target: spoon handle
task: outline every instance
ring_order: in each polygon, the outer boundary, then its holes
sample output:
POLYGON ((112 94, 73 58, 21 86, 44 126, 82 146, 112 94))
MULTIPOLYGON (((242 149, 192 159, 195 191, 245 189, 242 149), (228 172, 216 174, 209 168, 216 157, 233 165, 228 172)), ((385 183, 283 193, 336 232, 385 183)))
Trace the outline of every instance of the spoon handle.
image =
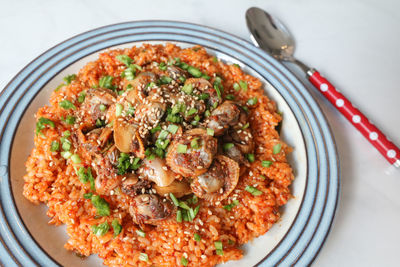
POLYGON ((319 72, 314 69, 310 69, 307 73, 310 82, 333 104, 338 111, 342 113, 353 126, 358 129, 365 138, 393 165, 400 168, 400 149, 394 144, 374 125, 368 120, 366 116, 353 106, 351 102, 337 90, 335 88, 328 80, 321 76, 319 72))

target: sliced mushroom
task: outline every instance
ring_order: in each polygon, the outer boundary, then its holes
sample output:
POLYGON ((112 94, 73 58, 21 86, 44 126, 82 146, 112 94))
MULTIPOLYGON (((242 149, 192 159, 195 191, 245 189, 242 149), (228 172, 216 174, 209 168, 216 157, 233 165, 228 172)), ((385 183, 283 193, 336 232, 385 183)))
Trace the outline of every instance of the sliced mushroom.
POLYGON ((145 93, 147 85, 152 82, 156 82, 158 78, 156 74, 152 72, 143 72, 139 74, 133 79, 134 80, 129 81, 125 79, 124 85, 124 89, 136 89, 145 93))
POLYGON ((176 208, 170 200, 161 197, 157 195, 151 194, 142 194, 135 197, 133 202, 131 206, 129 207, 129 211, 133 219, 133 221, 141 226, 145 224, 149 224, 158 225, 165 223, 170 223, 174 221, 174 215, 176 212, 176 208))
POLYGON ((196 176, 206 172, 209 166, 211 165, 213 158, 217 151, 217 139, 213 138, 212 136, 208 135, 206 130, 198 128, 186 132, 180 137, 174 140, 169 147, 166 160, 169 167, 175 172, 185 177, 196 176), (197 144, 193 145, 192 141, 197 144))
POLYGON ((155 125, 158 123, 165 113, 167 107, 165 103, 160 99, 156 99, 151 96, 147 98, 136 108, 135 113, 135 120, 150 124, 151 125, 155 125))
POLYGON ((215 202, 220 201, 224 199, 233 191, 237 184, 239 179, 239 175, 240 169, 238 163, 231 159, 225 156, 217 155, 214 160, 212 164, 207 172, 194 178, 191 187, 194 194, 199 197, 211 202, 215 202))
POLYGON ((94 124, 97 119, 102 119, 104 120, 107 113, 107 108, 113 104, 116 100, 117 95, 112 91, 108 89, 104 88, 99 88, 95 89, 89 89, 86 96, 84 101, 80 108, 85 113, 90 115, 88 116, 82 116, 85 118, 91 117, 92 121, 88 122, 87 119, 83 120, 84 123, 94 124), (101 108, 101 105, 105 105, 106 109, 101 108))
POLYGON ((145 147, 144 146, 143 141, 139 134, 137 126, 133 124, 127 122, 122 119, 116 119, 113 126, 114 132, 114 139, 116 147, 122 152, 127 153, 134 153, 136 157, 144 158, 145 147))
POLYGON ((220 98, 211 83, 207 80, 203 78, 191 78, 186 80, 185 85, 190 85, 192 86, 194 90, 198 90, 201 93, 206 93, 210 96, 209 97, 206 101, 207 105, 211 107, 214 107, 214 105, 218 105, 220 102, 220 98))
POLYGON ((141 174, 151 181, 155 183, 159 186, 164 187, 170 185, 175 179, 175 173, 173 172, 168 168, 164 159, 157 158, 151 159, 151 160, 147 158, 143 160, 141 169, 140 170, 141 174))
POLYGON ((238 129, 230 129, 227 133, 223 138, 225 141, 232 142, 236 145, 241 152, 245 154, 252 153, 254 150, 254 146, 255 146, 252 134, 251 133, 249 128, 245 129, 240 128, 238 129))
POLYGON ((180 68, 176 66, 171 65, 167 67, 167 71, 170 77, 179 83, 182 83, 182 79, 184 81, 186 80, 188 76, 188 72, 187 71, 180 68), (184 78, 181 78, 182 77, 184 78))
POLYGON ((238 106, 234 102, 230 101, 225 101, 219 106, 211 112, 211 116, 207 119, 207 128, 213 129, 216 136, 222 135, 229 127, 237 124, 240 116, 240 110, 238 106))
POLYGON ((147 190, 151 189, 152 186, 150 181, 145 179, 138 179, 137 175, 132 173, 127 176, 127 179, 122 182, 121 188, 122 192, 130 196, 130 197, 134 197, 137 195, 145 193, 147 190))
POLYGON ((192 193, 190 186, 190 184, 186 181, 181 181, 175 180, 169 185, 164 187, 156 185, 154 188, 157 192, 157 194, 164 196, 169 194, 170 193, 174 194, 175 197, 179 198, 192 193))

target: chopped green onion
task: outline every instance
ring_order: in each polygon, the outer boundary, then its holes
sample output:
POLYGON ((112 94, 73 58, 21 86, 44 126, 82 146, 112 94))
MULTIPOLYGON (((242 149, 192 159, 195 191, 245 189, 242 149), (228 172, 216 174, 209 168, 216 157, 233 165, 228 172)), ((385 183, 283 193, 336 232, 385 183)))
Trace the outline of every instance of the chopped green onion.
POLYGON ((198 115, 197 114, 194 118, 194 120, 198 122, 199 120, 200 122, 200 116, 198 115))
POLYGON ((249 123, 247 122, 242 128, 242 130, 244 130, 248 128, 249 127, 249 123))
POLYGON ((111 224, 113 228, 114 232, 114 236, 118 236, 121 232, 122 231, 122 227, 118 220, 119 219, 114 219, 111 224))
POLYGON ((253 98, 248 99, 247 104, 251 106, 256 105, 258 101, 257 97, 253 97, 253 98))
POLYGON ((240 85, 239 84, 235 82, 233 85, 233 87, 235 91, 239 91, 240 89, 240 85))
POLYGON ((216 57, 212 57, 212 61, 215 63, 219 62, 218 61, 218 59, 216 57))
POLYGON ((106 106, 104 104, 100 104, 99 107, 100 111, 104 111, 103 112, 106 110, 106 106))
POLYGON ((182 212, 179 208, 177 211, 176 220, 178 222, 182 222, 182 212))
POLYGON ((132 62, 133 61, 132 58, 131 59, 128 55, 120 54, 122 55, 118 55, 117 54, 116 59, 121 62, 127 66, 129 66, 132 62))
POLYGON ((223 255, 223 245, 221 241, 216 241, 215 240, 214 245, 216 249, 216 254, 219 255, 223 255))
POLYGON ((261 162, 261 165, 264 167, 269 167, 274 163, 272 161, 264 160, 261 162))
POLYGON ((62 149, 65 151, 69 151, 71 148, 71 142, 67 139, 65 139, 62 143, 62 149))
POLYGON ((86 193, 82 196, 86 199, 91 199, 91 198, 93 194, 94 193, 88 192, 90 193, 86 193))
POLYGON ((227 151, 235 146, 234 145, 233 143, 226 143, 224 144, 223 145, 223 150, 225 151, 227 151))
POLYGON ((189 116, 190 116, 198 112, 199 111, 195 108, 190 108, 186 115, 189 116))
POLYGON ((254 196, 258 196, 262 194, 263 194, 263 192, 252 186, 248 186, 250 185, 246 186, 245 190, 250 193, 254 196))
POLYGON ((76 79, 77 76, 74 74, 70 74, 72 75, 68 75, 63 78, 63 79, 66 83, 67 85, 71 83, 72 81, 76 79))
POLYGON ((112 83, 112 82, 114 78, 114 77, 108 75, 106 76, 102 76, 104 77, 100 78, 99 83, 99 87, 104 88, 111 89, 113 88, 112 83))
POLYGON ((173 134, 174 134, 178 131, 179 127, 179 126, 173 124, 169 124, 171 125, 168 125, 167 131, 168 131, 173 134))
POLYGON ((93 205, 96 209, 97 213, 97 215, 102 216, 108 216, 110 215, 110 211, 109 204, 106 200, 97 195, 93 195, 91 199, 91 201, 93 205))
POLYGON ((199 95, 199 99, 202 100, 206 100, 211 96, 207 93, 203 93, 199 95))
POLYGON ((229 239, 228 238, 228 243, 229 245, 233 245, 235 242, 233 240, 229 239))
POLYGON ((194 240, 198 242, 201 241, 201 236, 197 233, 195 233, 194 236, 194 240))
POLYGON ((198 214, 200 207, 200 205, 196 206, 193 212, 194 213, 193 216, 194 214, 193 218, 196 217, 197 213, 198 214))
POLYGON ((187 94, 190 95, 193 91, 193 85, 191 84, 186 84, 182 87, 181 91, 182 91, 187 94))
POLYGON ((235 96, 231 94, 228 94, 228 96, 227 94, 225 98, 229 100, 234 100, 235 98, 235 96))
POLYGON ((218 84, 214 84, 214 88, 216 92, 219 99, 221 99, 222 98, 222 94, 220 88, 218 84))
POLYGON ((72 159, 73 163, 77 164, 81 163, 81 160, 79 156, 80 155, 74 154, 71 156, 71 161, 72 159))
POLYGON ((67 130, 63 132, 63 136, 66 137, 70 137, 71 136, 71 132, 68 130, 67 130))
POLYGON ((260 179, 261 177, 264 181, 266 178, 266 176, 262 175, 260 175, 260 179))
POLYGON ((246 81, 240 80, 239 82, 240 88, 244 90, 245 91, 247 91, 248 87, 248 85, 246 81))
POLYGON ((162 130, 161 126, 159 125, 157 125, 157 126, 153 128, 150 130, 151 134, 153 134, 157 132, 162 130))
POLYGON ((277 143, 279 144, 274 145, 273 150, 273 154, 277 154, 280 153, 281 149, 281 145, 282 147, 281 143, 277 143))
POLYGON ((179 207, 180 207, 184 209, 189 210, 191 209, 185 202, 179 201, 179 207))
POLYGON ((71 101, 67 100, 62 100, 64 101, 61 101, 58 103, 59 107, 60 107, 64 109, 76 109, 76 108, 71 101))
POLYGON ((208 117, 211 115, 211 112, 208 110, 205 111, 205 116, 208 117))
POLYGON ((242 106, 242 108, 247 114, 249 111, 249 110, 247 106, 242 106))
POLYGON ((186 153, 187 151, 187 145, 179 144, 178 143, 177 149, 177 153, 186 153))
POLYGON ((183 83, 187 80, 186 79, 184 76, 180 76, 178 79, 183 83))
POLYGON ((239 68, 240 68, 240 65, 235 63, 235 64, 232 65, 236 67, 239 68))
POLYGON ((166 139, 168 137, 169 133, 167 130, 161 130, 160 134, 158 136, 159 139, 166 139))
POLYGON ((157 86, 156 83, 152 82, 150 82, 145 86, 148 88, 152 88, 157 86))
POLYGON ((254 154, 247 154, 245 155, 249 162, 251 163, 255 161, 255 157, 254 154))
POLYGON ((191 75, 197 78, 200 78, 203 74, 200 70, 192 66, 189 66, 187 70, 191 75))
POLYGON ((222 207, 228 211, 231 211, 233 207, 237 206, 239 203, 240 202, 236 199, 231 202, 233 203, 224 206, 222 207))
POLYGON ((116 106, 116 115, 117 117, 121 115, 123 110, 123 105, 119 103, 117 103, 116 106))
POLYGON ((83 103, 85 99, 86 95, 86 92, 83 91, 78 95, 78 99, 77 99, 79 103, 83 103))
POLYGON ((165 62, 161 62, 159 65, 160 70, 165 70, 163 71, 167 70, 167 66, 165 62))
POLYGON ((148 255, 145 253, 140 253, 139 258, 139 260, 144 261, 146 261, 147 263, 148 259, 148 255))
POLYGON ((207 135, 214 136, 214 130, 210 128, 207 128, 207 135))
POLYGON ((200 77, 205 79, 207 80, 210 80, 212 78, 206 74, 204 74, 200 77))
POLYGON ((71 125, 73 125, 74 124, 76 119, 75 117, 71 115, 67 115, 67 116, 64 121, 68 124, 71 125))
POLYGON ((193 138, 195 139, 191 140, 191 147, 194 149, 198 149, 199 147, 198 141, 196 141, 200 138, 193 138))
POLYGON ((50 149, 51 152, 55 152, 59 150, 60 146, 59 142, 55 140, 53 141, 52 141, 50 149))
POLYGON ((170 140, 166 139, 168 140, 163 140, 159 138, 159 139, 156 140, 155 145, 157 148, 161 148, 161 149, 165 150, 169 144, 170 140))
POLYGON ((181 263, 183 266, 187 266, 188 264, 188 259, 186 259, 186 258, 182 256, 181 259, 181 263))
POLYGON ((59 91, 60 88, 66 85, 63 83, 59 85, 58 85, 54 91, 55 92, 59 91))
POLYGON ((102 236, 106 234, 109 230, 109 226, 107 222, 104 222, 104 223, 97 225, 92 225, 92 229, 93 233, 97 236, 102 236))
POLYGON ((97 127, 101 127, 105 126, 105 121, 100 119, 97 119, 95 123, 95 124, 97 127))
POLYGON ((62 153, 61 151, 61 156, 65 159, 67 159, 72 156, 72 153, 68 151, 63 151, 62 153))
POLYGON ((179 200, 175 197, 173 193, 170 193, 169 195, 174 205, 178 207, 179 205, 179 200))
POLYGON ((160 81, 161 84, 169 84, 172 80, 172 78, 167 76, 161 76, 159 81, 160 81))
POLYGON ((136 233, 141 237, 145 237, 146 235, 146 233, 142 230, 138 229, 140 230, 136 230, 136 233))

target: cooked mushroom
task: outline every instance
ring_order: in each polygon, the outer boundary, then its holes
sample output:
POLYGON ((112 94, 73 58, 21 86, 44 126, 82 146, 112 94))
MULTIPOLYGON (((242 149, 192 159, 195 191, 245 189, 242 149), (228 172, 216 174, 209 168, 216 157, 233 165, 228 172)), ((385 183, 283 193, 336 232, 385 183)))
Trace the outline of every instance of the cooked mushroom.
POLYGON ((151 194, 142 194, 135 197, 133 202, 131 206, 129 207, 129 211, 133 219, 133 221, 141 226, 144 224, 153 224, 158 225, 163 223, 167 223, 170 221, 174 221, 174 215, 176 211, 176 207, 172 203, 170 200, 161 197, 157 195, 151 194))
POLYGON ((236 145, 241 152, 245 154, 252 153, 254 149, 255 144, 251 133, 249 129, 244 129, 240 128, 238 129, 230 129, 227 133, 223 138, 225 141, 232 142, 236 145))
POLYGON ((95 123, 97 119, 104 119, 107 113, 107 108, 115 102, 117 95, 112 91, 108 89, 104 88, 99 88, 95 89, 89 89, 85 98, 85 100, 81 106, 81 110, 90 115, 84 117, 87 118, 89 117, 93 120, 88 123, 87 119, 83 121, 84 123, 93 124, 95 123), (103 105, 105 108, 104 110, 103 105))
POLYGON ((162 187, 162 186, 155 185, 154 188, 157 192, 157 194, 164 196, 169 194, 170 193, 174 194, 175 197, 179 198, 192 193, 190 186, 190 185, 187 181, 183 180, 183 181, 174 180, 170 185, 162 187))
POLYGON ((185 81, 188 76, 188 72, 187 71, 180 68, 176 66, 170 65, 167 67, 167 71, 170 77, 175 80, 179 83, 182 83, 182 81, 185 81), (182 77, 184 78, 181 78, 182 77))
POLYGON ((133 124, 127 122, 121 119, 116 119, 113 126, 114 132, 114 139, 116 147, 122 152, 127 153, 134 153, 136 157, 144 158, 145 147, 144 146, 143 141, 139 134, 137 126, 133 124))
POLYGON ((146 179, 138 179, 137 175, 130 173, 132 174, 128 174, 127 179, 122 182, 121 188, 122 192, 130 196, 130 197, 134 197, 137 195, 142 194, 148 190, 151 189, 152 186, 150 181, 146 179))
POLYGON ((205 93, 209 96, 207 100, 206 101, 207 105, 211 107, 214 107, 214 105, 218 105, 220 102, 220 98, 211 83, 207 80, 203 78, 191 78, 186 80, 185 85, 186 86, 192 86, 192 88, 197 90, 201 93, 205 93))
POLYGON ((156 74, 152 72, 143 72, 139 74, 133 79, 134 80, 129 81, 125 79, 124 86, 124 90, 129 89, 136 89, 140 91, 145 91, 148 84, 152 82, 156 82, 158 78, 156 74))
POLYGON ((237 124, 241 113, 239 108, 234 102, 230 101, 225 101, 219 106, 211 112, 211 116, 207 119, 207 128, 210 128, 214 130, 214 135, 218 136, 222 135, 229 127, 237 124))
POLYGON ((164 187, 170 185, 175 179, 175 174, 168 168, 164 159, 157 158, 151 159, 147 159, 147 158, 143 160, 141 169, 140 170, 141 174, 151 181, 155 183, 159 186, 164 187))
POLYGON ((191 187, 194 194, 200 198, 203 198, 208 201, 215 202, 220 201, 224 199, 233 191, 237 184, 239 179, 239 171, 240 171, 238 163, 231 159, 225 156, 217 155, 214 160, 212 164, 207 172, 194 178, 191 187))
POLYGON ((169 147, 166 160, 169 167, 175 172, 185 177, 196 176, 206 172, 209 166, 211 165, 213 158, 217 151, 217 139, 213 138, 212 136, 208 135, 206 130, 197 128, 186 132, 180 137, 174 140, 169 147))
POLYGON ((151 124, 152 125, 156 125, 160 120, 163 116, 166 110, 166 104, 161 101, 156 99, 151 96, 149 97, 148 97, 136 108, 135 113, 135 119, 136 121, 140 121, 151 124))
POLYGON ((144 100, 145 96, 141 90, 136 88, 134 88, 130 90, 126 93, 125 99, 132 105, 135 106, 144 100))

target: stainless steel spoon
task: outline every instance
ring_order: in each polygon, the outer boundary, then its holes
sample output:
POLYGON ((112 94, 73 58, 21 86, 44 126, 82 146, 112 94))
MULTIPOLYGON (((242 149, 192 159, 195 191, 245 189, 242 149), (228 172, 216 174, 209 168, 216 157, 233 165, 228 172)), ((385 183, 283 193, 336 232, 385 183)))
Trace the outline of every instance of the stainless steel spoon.
POLYGON ((285 26, 278 20, 260 8, 252 7, 246 11, 246 20, 248 28, 251 33, 251 38, 254 44, 281 61, 286 61, 295 63, 305 72, 309 80, 336 108, 340 112, 345 116, 384 157, 392 164, 397 167, 400 167, 400 149, 394 144, 375 126, 357 109, 350 102, 345 96, 336 90, 334 86, 317 71, 313 68, 310 68, 300 61, 294 58, 295 43, 293 37, 285 26))

